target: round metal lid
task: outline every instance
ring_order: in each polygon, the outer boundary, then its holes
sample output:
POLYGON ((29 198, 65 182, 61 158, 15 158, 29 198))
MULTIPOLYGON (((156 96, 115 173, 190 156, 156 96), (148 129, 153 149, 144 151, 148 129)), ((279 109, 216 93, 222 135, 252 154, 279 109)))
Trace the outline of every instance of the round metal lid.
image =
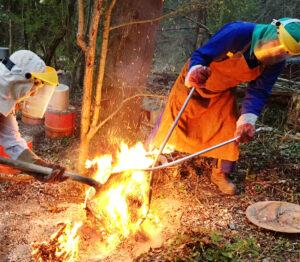
POLYGON ((300 205, 279 201, 261 201, 263 202, 258 202, 249 206, 246 211, 246 215, 249 220, 254 224, 262 228, 268 229, 274 231, 288 233, 300 233, 300 205))

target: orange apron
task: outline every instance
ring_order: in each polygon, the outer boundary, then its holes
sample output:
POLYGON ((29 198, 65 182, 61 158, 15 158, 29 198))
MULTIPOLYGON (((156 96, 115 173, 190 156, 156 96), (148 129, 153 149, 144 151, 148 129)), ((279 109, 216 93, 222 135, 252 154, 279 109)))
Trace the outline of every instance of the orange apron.
MULTIPOLYGON (((175 150, 190 153, 194 153, 230 139, 234 137, 234 133, 236 129, 236 122, 239 114, 235 97, 235 86, 241 83, 256 79, 261 74, 261 67, 249 68, 241 51, 231 57, 223 61, 210 63, 211 75, 206 82, 205 88, 197 88, 189 102, 169 140, 167 145, 173 146, 175 150)), ((184 84, 189 64, 189 60, 184 66, 172 89, 157 133, 154 140, 154 145, 158 147, 162 144, 175 119, 190 91, 184 84)), ((211 157, 225 160, 234 161, 238 160, 239 152, 238 145, 231 143, 222 147, 203 154, 202 156, 211 157)))

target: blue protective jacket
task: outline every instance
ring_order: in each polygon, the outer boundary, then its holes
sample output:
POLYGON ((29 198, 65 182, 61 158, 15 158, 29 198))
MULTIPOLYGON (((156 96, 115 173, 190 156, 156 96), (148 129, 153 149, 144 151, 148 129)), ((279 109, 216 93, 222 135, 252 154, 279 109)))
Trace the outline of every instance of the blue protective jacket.
MULTIPOLYGON (((256 24, 252 23, 238 21, 236 22, 232 22, 227 24, 223 27, 204 45, 195 51, 191 57, 189 68, 195 65, 200 65, 209 66, 212 61, 219 61, 227 58, 227 52, 235 53, 239 51, 242 51, 251 40, 253 31, 256 24)), ((270 66, 266 66, 258 78, 248 83, 245 98, 242 105, 241 112, 243 114, 248 113, 252 113, 258 116, 263 108, 271 92, 271 90, 282 70, 285 62, 281 62, 270 66)), ((250 55, 250 47, 244 52, 244 56, 250 68, 260 65, 254 55, 250 55)))

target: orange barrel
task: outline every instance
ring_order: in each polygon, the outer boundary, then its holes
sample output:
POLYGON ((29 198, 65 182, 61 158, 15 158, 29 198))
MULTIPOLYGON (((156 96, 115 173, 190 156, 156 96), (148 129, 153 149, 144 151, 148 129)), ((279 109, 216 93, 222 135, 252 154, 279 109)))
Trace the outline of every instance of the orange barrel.
MULTIPOLYGON (((20 171, 12 168, 8 166, 0 164, 0 173, 5 174, 15 174, 20 173, 20 171)), ((28 146, 32 151, 32 146, 33 146, 32 142, 32 138, 30 137, 24 137, 25 141, 26 140, 28 146)), ((1 157, 5 157, 10 158, 9 155, 6 154, 4 150, 4 147, 0 145, 0 155, 1 157)))
POLYGON ((75 129, 75 107, 69 105, 68 110, 63 111, 51 110, 48 109, 45 114, 45 124, 46 136, 53 138, 69 137, 74 133, 75 129))

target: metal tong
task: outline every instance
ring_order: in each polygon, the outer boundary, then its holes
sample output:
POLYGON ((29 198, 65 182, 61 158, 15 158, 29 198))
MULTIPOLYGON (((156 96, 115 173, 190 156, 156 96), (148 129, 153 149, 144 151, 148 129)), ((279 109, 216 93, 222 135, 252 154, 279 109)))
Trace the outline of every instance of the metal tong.
MULTIPOLYGON (((25 172, 29 172, 38 173, 42 175, 49 176, 52 174, 53 169, 48 167, 38 165, 18 160, 14 160, 9 158, 1 157, 0 158, 0 164, 3 164, 14 168, 25 172)), ((66 172, 64 172, 63 177, 65 178, 69 178, 74 181, 75 181, 92 186, 96 191, 96 195, 100 190, 100 188, 102 184, 91 178, 79 175, 66 172)))

